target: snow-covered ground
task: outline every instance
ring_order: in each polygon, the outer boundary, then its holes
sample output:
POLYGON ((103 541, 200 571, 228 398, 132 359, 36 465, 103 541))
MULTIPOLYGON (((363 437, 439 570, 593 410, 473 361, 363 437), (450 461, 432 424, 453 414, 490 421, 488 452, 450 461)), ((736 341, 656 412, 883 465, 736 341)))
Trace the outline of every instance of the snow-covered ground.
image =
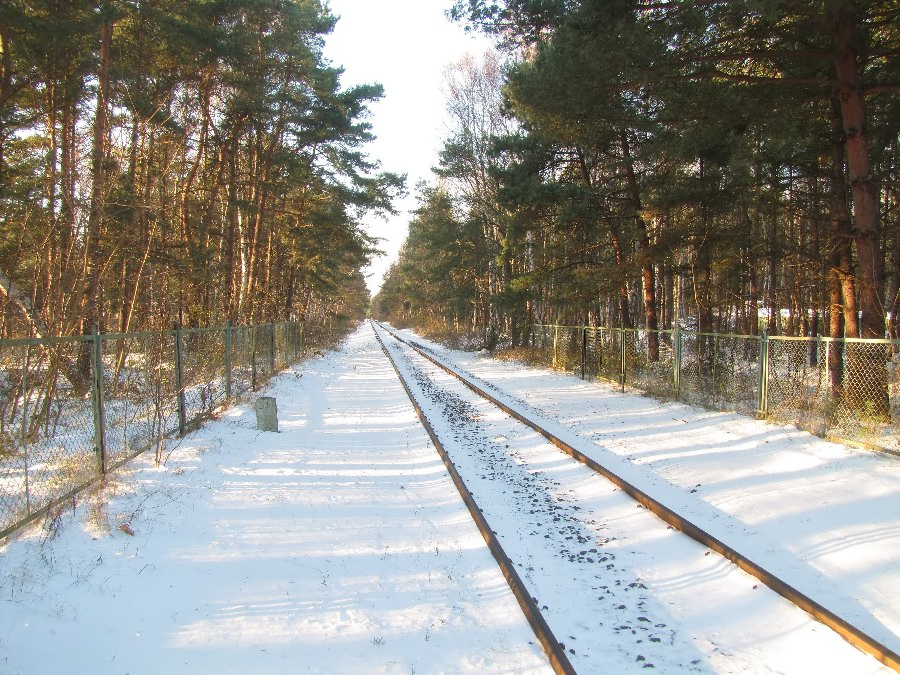
POLYGON ((677 511, 859 627, 896 652, 900 652, 900 506, 900 458, 829 442, 789 426, 768 424, 735 414, 711 412, 675 403, 661 403, 649 397, 621 394, 618 388, 602 383, 583 382, 575 377, 488 358, 483 354, 449 352, 432 343, 428 345, 439 354, 448 352, 465 371, 509 394, 509 400, 590 456, 613 469, 677 511))
MULTIPOLYGON (((206 673, 549 672, 547 662, 369 327, 363 326, 341 349, 282 373, 264 392, 279 401, 280 434, 256 432, 252 405, 237 406, 179 442, 159 469, 145 456, 117 472, 101 494, 82 498, 51 520, 4 543, 0 560, 0 673, 206 673)), ((620 394, 602 385, 469 354, 442 352, 534 408, 603 457, 731 538, 749 552, 792 573, 798 586, 819 589, 831 606, 897 650, 900 597, 900 466, 895 459, 844 448, 790 429, 620 394)), ((575 615, 579 623, 615 624, 634 643, 630 623, 665 614, 664 643, 690 656, 695 670, 726 672, 880 672, 880 665, 722 560, 662 526, 632 525, 653 518, 592 478, 581 476, 524 437, 502 438, 490 429, 505 422, 484 411, 484 429, 524 461, 538 459, 584 522, 601 519, 620 580, 627 569, 645 603, 642 614, 585 596, 546 600, 549 615, 575 615), (709 589, 730 588, 709 605, 709 589)), ((491 493, 501 480, 473 476, 470 486, 486 510, 510 502, 510 493, 491 493)), ((601 644, 605 666, 579 672, 622 672, 645 664, 601 644)), ((523 562, 531 554, 507 538, 503 543, 523 562)), ((600 564, 578 550, 579 564, 600 564)), ((676 672, 662 660, 655 672, 676 672)), ((530 558, 547 567, 557 558, 530 558)), ((591 652, 580 637, 577 651, 591 652)))

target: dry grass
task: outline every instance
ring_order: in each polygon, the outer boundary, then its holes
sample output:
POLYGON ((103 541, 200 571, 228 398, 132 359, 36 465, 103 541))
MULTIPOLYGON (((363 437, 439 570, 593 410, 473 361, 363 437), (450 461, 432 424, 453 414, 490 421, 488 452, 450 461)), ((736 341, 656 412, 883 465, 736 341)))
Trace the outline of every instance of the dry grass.
POLYGON ((550 365, 547 354, 538 348, 527 346, 505 348, 497 351, 491 356, 501 361, 521 363, 526 365, 535 366, 546 366, 550 365))

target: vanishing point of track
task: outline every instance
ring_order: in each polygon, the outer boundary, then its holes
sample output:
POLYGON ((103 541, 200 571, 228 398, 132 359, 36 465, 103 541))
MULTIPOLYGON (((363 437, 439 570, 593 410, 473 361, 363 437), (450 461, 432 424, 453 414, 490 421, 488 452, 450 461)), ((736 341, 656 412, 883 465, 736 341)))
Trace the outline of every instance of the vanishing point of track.
POLYGON ((545 438, 556 447, 607 479, 640 504, 668 524, 724 557, 840 635, 849 642, 900 673, 900 655, 773 574, 757 563, 647 494, 595 460, 588 457, 515 409, 497 399, 480 386, 420 347, 405 340, 385 326, 373 323, 373 330, 405 389, 422 423, 439 453, 449 473, 540 643, 544 649, 554 670, 559 673, 575 673, 563 645, 553 634, 534 599, 529 593, 495 534, 425 415, 390 352, 385 345, 379 329, 461 382, 471 390, 545 438))

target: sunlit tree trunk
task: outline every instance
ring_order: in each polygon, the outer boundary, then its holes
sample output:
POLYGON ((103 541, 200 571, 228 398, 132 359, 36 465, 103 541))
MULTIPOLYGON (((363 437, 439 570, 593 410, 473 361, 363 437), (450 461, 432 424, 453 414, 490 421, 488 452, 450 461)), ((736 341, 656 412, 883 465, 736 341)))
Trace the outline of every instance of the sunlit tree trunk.
MULTIPOLYGON (((859 294, 860 333, 863 338, 885 338, 885 323, 883 255, 880 240, 878 190, 872 168, 867 135, 864 96, 855 46, 854 19, 849 6, 842 6, 836 13, 832 30, 834 46, 834 64, 837 81, 837 99, 840 105, 853 205, 857 259, 857 290, 859 294)), ((885 351, 876 349, 864 354, 851 351, 852 358, 848 360, 848 382, 844 393, 851 398, 857 407, 863 406, 876 417, 888 420, 890 416, 885 351)))
POLYGON ((659 344, 658 323, 656 304, 656 283, 653 257, 651 252, 648 225, 643 216, 643 207, 627 134, 627 130, 622 128, 620 138, 620 142, 626 176, 628 193, 638 229, 638 253, 641 271, 643 298, 648 345, 648 361, 653 362, 659 361, 659 344))
POLYGON ((85 246, 85 274, 86 280, 85 295, 84 330, 88 331, 100 321, 100 272, 102 261, 101 244, 106 195, 106 170, 105 165, 109 94, 109 83, 110 49, 112 37, 112 22, 110 17, 106 17, 101 25, 99 53, 98 85, 91 152, 91 167, 92 183, 85 246))

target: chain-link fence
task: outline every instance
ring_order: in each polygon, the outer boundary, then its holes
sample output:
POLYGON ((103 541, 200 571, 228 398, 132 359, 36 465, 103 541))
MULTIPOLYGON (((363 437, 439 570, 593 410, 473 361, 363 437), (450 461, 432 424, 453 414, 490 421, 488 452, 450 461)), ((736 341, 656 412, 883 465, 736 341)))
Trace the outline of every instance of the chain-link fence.
POLYGON ((651 332, 644 330, 578 326, 537 325, 532 328, 533 345, 542 362, 562 370, 613 382, 624 390, 627 385, 662 400, 676 400, 715 410, 731 411, 798 426, 816 434, 900 453, 900 341, 756 336, 666 330, 651 332))
POLYGON ((0 510, 3 528, 68 492, 72 487, 85 484, 96 471, 94 408, 92 393, 91 340, 74 338, 49 340, 21 340, 3 343, 0 347, 0 510))
POLYGON ((321 325, 294 323, 183 329, 155 332, 21 340, 0 340, 0 539, 75 494, 108 471, 142 452, 153 449, 157 463, 164 460, 166 440, 189 430, 226 403, 260 388, 273 374, 313 352, 335 346, 350 327, 342 321, 321 325))
POLYGON ((817 434, 852 440, 898 452, 900 448, 900 342, 855 339, 837 340, 825 338, 807 339, 769 337, 766 342, 767 364, 763 377, 765 390, 761 412, 766 416, 782 421, 792 422, 817 434))

